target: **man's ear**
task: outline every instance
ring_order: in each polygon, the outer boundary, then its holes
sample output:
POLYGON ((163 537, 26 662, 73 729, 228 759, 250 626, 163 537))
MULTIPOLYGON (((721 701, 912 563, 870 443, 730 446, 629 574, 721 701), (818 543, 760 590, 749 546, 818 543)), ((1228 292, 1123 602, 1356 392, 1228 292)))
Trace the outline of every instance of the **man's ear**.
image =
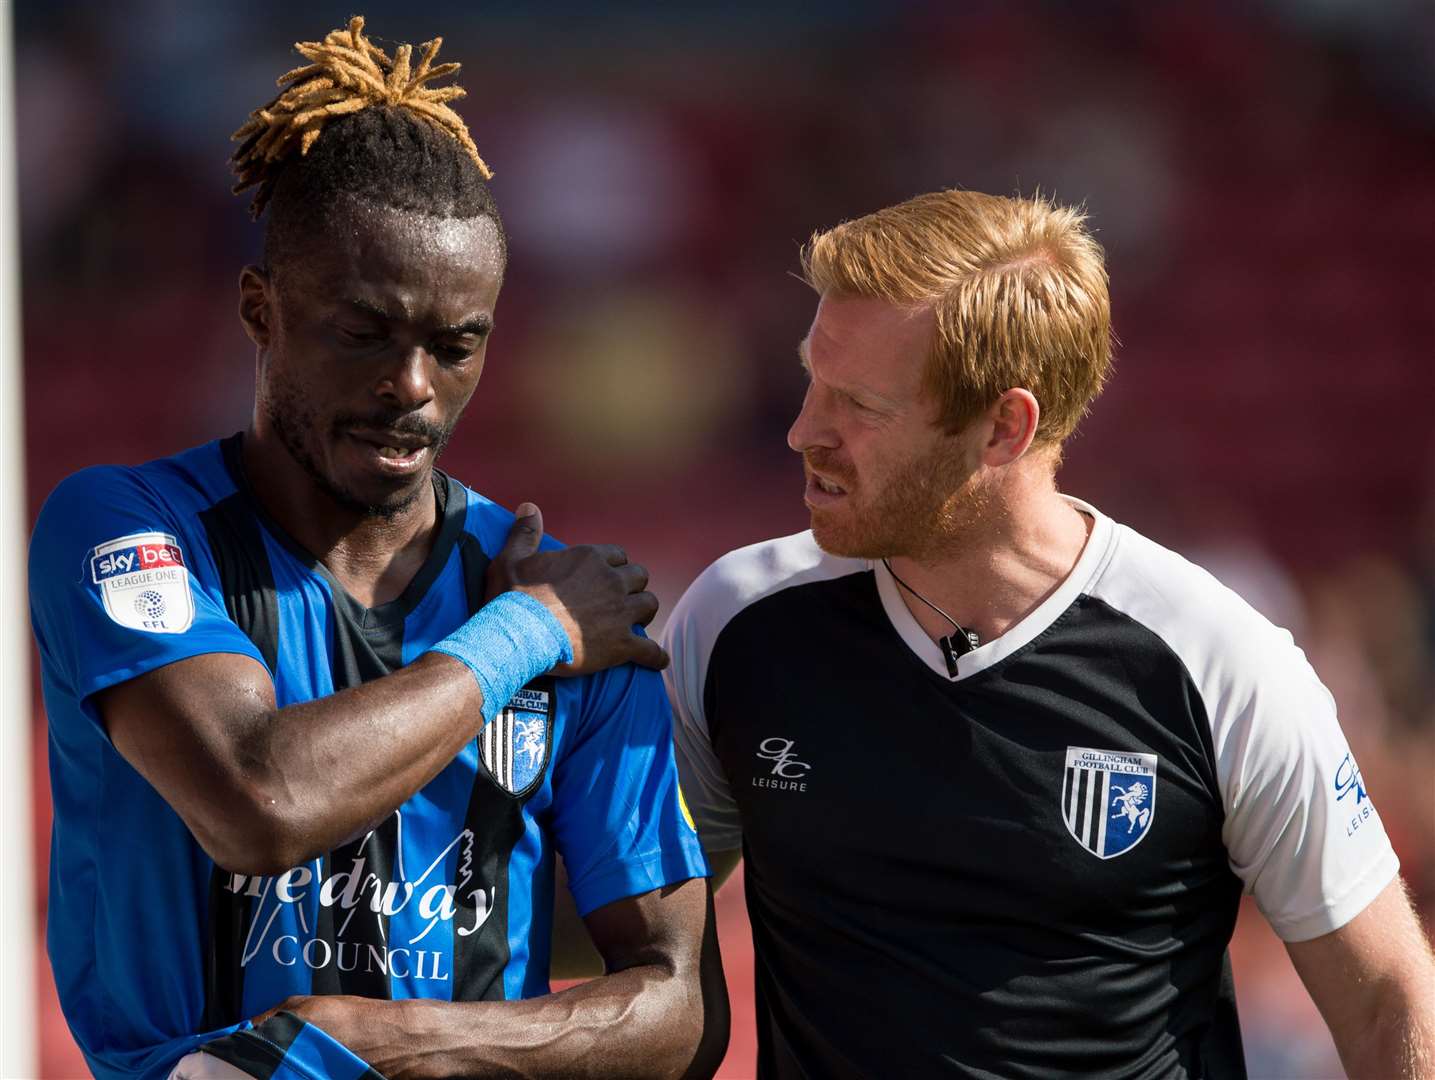
POLYGON ((249 338, 260 350, 269 348, 275 315, 272 279, 267 271, 255 265, 247 265, 241 272, 239 280, 239 316, 249 338))
POLYGON ((997 467, 1008 464, 1020 458, 1031 446, 1037 430, 1040 416, 1039 402, 1031 392, 1021 387, 1006 390, 987 412, 986 419, 991 425, 991 434, 988 442, 982 448, 982 464, 997 467))

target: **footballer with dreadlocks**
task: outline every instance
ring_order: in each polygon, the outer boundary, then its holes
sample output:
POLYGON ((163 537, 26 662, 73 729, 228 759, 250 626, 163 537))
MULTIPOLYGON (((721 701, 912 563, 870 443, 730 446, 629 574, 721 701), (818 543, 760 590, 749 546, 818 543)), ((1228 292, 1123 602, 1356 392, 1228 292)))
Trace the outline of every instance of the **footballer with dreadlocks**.
POLYGON ((507 512, 434 467, 480 377, 506 261, 506 241, 482 159, 450 103, 462 90, 431 85, 459 67, 434 63, 440 42, 380 50, 359 20, 298 48, 309 64, 280 77, 281 93, 239 129, 233 166, 265 224, 264 262, 241 273, 239 316, 256 349, 256 405, 247 431, 138 467, 94 467, 67 478, 46 501, 31 542, 31 601, 49 723, 55 809, 48 945, 66 1018, 97 1077, 711 1076, 727 1042, 727 1010, 702 853, 676 783, 660 648, 634 629, 656 613, 645 571, 614 546, 563 549, 545 538, 536 506, 507 512), (555 994, 548 991, 550 934, 556 856, 605 963, 605 976, 555 994))

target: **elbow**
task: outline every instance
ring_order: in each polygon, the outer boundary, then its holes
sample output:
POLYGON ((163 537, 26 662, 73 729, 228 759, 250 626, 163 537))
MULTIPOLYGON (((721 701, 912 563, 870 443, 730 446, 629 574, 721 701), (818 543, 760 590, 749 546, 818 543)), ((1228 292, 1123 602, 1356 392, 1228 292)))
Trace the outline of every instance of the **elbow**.
POLYGON ((686 1012, 690 1022, 686 1026, 684 1043, 686 1066, 671 1074, 686 1080, 705 1080, 714 1076, 721 1065, 729 1045, 731 1017, 725 979, 714 948, 712 953, 705 958, 687 996, 688 1002, 686 1012))
POLYGON ((205 852, 220 869, 249 877, 278 875, 304 862, 317 852, 310 850, 309 832, 297 810, 285 806, 262 789, 250 787, 228 800, 203 822, 190 823, 191 831, 205 852))
POLYGON ((215 845, 203 845, 208 855, 221 870, 247 877, 277 876, 305 862, 310 856, 304 849, 279 837, 263 837, 255 836, 215 845))
POLYGON ((679 1075, 685 1080, 714 1077, 726 1054, 730 1037, 730 1011, 725 988, 717 1001, 708 1002, 705 998, 692 1056, 686 1069, 679 1075))
POLYGON ((646 993, 630 999, 620 1013, 611 1017, 612 1030, 630 1040, 637 1025, 647 1028, 647 1050, 639 1064, 630 1068, 623 1074, 638 1080, 712 1080, 726 1055, 730 1034, 730 1009, 722 971, 682 973, 660 964, 661 977, 649 985, 649 992, 660 996, 648 998, 646 993))
POLYGON ((683 973, 683 981, 687 988, 685 1013, 690 1019, 685 1068, 672 1074, 686 1080, 706 1080, 716 1075, 728 1049, 731 1019, 729 999, 718 940, 711 888, 706 888, 706 909, 700 948, 694 964, 683 973))

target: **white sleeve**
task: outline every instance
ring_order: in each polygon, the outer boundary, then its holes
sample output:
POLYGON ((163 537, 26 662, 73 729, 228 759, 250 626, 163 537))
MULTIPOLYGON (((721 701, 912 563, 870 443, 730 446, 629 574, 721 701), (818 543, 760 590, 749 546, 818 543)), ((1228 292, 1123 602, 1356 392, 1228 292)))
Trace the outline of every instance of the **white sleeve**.
POLYGON ((672 707, 677 765, 684 799, 694 820, 706 852, 733 851, 741 847, 741 825, 738 809, 712 743, 704 708, 705 685, 713 646, 735 605, 723 602, 722 584, 716 567, 710 567, 688 589, 669 618, 661 640, 672 661, 663 673, 672 707))
POLYGON ((1361 912, 1394 877, 1400 866, 1338 722, 1333 699, 1287 632, 1264 624, 1221 682, 1217 701, 1207 700, 1226 815, 1223 837, 1231 865, 1278 935, 1286 942, 1300 942, 1334 931, 1361 912))
POLYGON ((1361 912, 1396 875, 1400 864, 1366 790, 1337 717, 1333 699, 1287 631, 1273 625, 1205 571, 1127 529, 1118 526, 1120 549, 1099 597, 1157 633, 1178 656, 1196 688, 1210 726, 1218 784, 1225 814, 1222 835, 1230 865, 1278 935, 1287 943, 1307 940, 1337 930, 1361 912))

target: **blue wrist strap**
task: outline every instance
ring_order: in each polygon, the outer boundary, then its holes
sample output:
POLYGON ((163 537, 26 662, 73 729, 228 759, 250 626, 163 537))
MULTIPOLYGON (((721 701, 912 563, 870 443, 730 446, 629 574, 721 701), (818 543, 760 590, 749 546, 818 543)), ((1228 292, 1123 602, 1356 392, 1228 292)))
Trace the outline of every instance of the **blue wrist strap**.
POLYGON ((561 662, 573 660, 571 644, 561 624, 546 607, 528 595, 517 591, 508 591, 490 601, 452 633, 432 646, 430 651, 440 652, 458 659, 472 671, 482 691, 482 713, 485 723, 492 721, 526 683, 561 662))

